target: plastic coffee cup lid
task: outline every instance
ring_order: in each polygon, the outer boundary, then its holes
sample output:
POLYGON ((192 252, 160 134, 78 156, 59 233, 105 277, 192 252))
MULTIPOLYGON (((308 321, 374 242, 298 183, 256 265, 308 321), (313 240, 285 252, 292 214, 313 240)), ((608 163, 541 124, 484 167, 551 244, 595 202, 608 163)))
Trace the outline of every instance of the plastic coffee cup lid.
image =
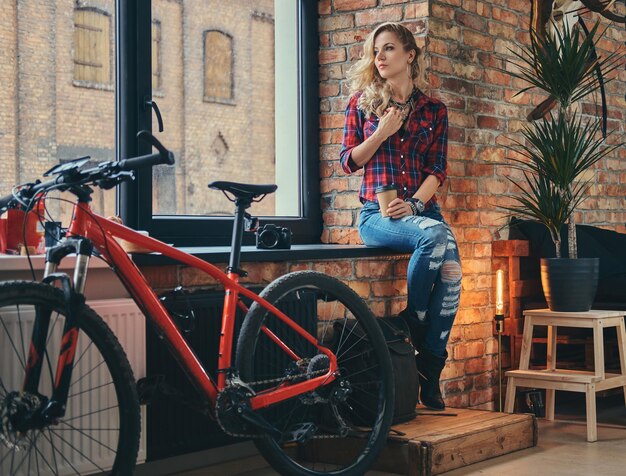
POLYGON ((375 189, 375 193, 379 193, 391 190, 396 190, 396 189, 395 185, 382 185, 384 186, 380 186, 375 189))

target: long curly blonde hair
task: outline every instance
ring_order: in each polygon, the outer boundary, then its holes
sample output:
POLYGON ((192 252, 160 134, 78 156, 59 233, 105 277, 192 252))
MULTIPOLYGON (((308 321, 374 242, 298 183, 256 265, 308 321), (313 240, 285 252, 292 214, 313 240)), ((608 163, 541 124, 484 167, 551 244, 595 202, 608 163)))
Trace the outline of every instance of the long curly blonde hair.
POLYGON ((390 84, 381 77, 375 65, 374 43, 377 36, 384 31, 389 31, 396 35, 406 52, 414 50, 416 54, 415 60, 410 63, 410 72, 414 85, 421 90, 427 89, 429 85, 426 81, 423 55, 421 50, 417 45, 412 32, 402 25, 394 22, 387 22, 380 25, 368 35, 363 46, 363 55, 346 73, 347 78, 350 82, 350 94, 362 92, 357 105, 365 114, 368 119, 373 113, 380 118, 388 106, 392 93, 390 84))

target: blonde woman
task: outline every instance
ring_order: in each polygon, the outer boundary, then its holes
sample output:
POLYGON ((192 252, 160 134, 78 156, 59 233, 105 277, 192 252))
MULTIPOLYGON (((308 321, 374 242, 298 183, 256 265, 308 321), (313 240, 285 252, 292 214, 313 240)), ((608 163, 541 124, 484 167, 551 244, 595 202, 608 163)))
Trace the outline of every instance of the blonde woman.
POLYGON ((420 380, 420 400, 425 406, 440 410, 446 408, 441 395, 439 380, 447 358, 446 347, 459 302, 462 275, 459 255, 454 235, 442 216, 435 194, 446 178, 447 152, 447 110, 442 102, 429 97, 422 91, 427 85, 423 79, 422 54, 409 30, 398 23, 384 23, 377 27, 366 39, 362 58, 347 72, 351 84, 351 95, 346 111, 343 141, 340 157, 342 167, 346 174, 365 169, 359 195, 363 204, 358 225, 361 238, 367 246, 384 246, 412 255, 408 265, 408 303, 401 315, 408 321, 414 342, 419 352, 416 358, 420 380), (384 218, 377 200, 376 188, 393 185, 399 196, 389 203, 384 218))

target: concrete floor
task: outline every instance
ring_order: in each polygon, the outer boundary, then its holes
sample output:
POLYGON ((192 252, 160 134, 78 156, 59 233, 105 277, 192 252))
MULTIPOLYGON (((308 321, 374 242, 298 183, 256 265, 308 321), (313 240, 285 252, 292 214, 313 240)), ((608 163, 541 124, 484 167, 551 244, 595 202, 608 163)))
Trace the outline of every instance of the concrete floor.
MULTIPOLYGON (((539 419, 539 439, 538 446, 489 460, 446 473, 446 476, 477 475, 498 476, 504 475, 509 476, 562 476, 585 475, 620 476, 626 474, 626 427, 603 424, 598 427, 598 442, 586 443, 586 428, 583 422, 549 422, 539 419)), ((170 474, 178 476, 272 476, 279 474, 269 468, 261 457, 255 455, 233 461, 188 472, 170 474)), ((387 473, 373 471, 366 474, 370 476, 392 475, 387 473)))

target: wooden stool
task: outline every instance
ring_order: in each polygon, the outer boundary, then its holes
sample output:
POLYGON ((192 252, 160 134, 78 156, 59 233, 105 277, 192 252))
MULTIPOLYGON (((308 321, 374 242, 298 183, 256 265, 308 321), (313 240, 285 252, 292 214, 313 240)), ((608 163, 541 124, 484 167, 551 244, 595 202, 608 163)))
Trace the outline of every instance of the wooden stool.
POLYGON ((541 388, 546 389, 546 420, 554 420, 554 402, 555 390, 584 392, 586 396, 587 441, 592 442, 597 440, 596 402, 596 392, 617 387, 623 387, 626 402, 626 333, 624 321, 625 311, 613 311, 593 310, 586 312, 555 312, 546 309, 525 311, 525 317, 519 370, 506 371, 506 375, 508 379, 505 406, 505 412, 512 413, 514 408, 516 386, 541 388), (556 369, 556 342, 558 326, 585 328, 593 328, 594 354, 594 372, 556 369), (529 364, 534 325, 547 326, 547 368, 543 370, 529 370, 529 364), (604 350, 603 329, 607 327, 616 327, 621 369, 621 374, 605 374, 604 361, 604 350))

